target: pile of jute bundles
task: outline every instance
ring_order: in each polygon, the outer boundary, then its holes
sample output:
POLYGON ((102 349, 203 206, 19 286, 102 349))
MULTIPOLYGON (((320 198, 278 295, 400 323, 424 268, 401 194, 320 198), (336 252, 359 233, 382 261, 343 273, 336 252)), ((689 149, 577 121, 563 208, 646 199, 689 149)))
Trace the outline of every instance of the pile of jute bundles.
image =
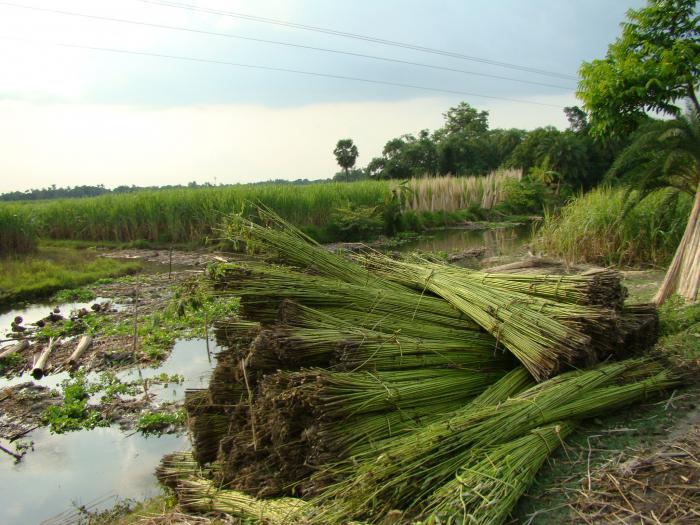
POLYGON ((616 272, 600 269, 577 275, 499 274, 466 270, 416 256, 396 260, 371 250, 350 255, 330 252, 268 210, 260 208, 256 222, 233 216, 226 234, 258 257, 244 264, 221 264, 209 269, 215 291, 241 297, 240 317, 220 323, 216 333, 226 349, 220 353, 208 390, 189 392, 186 399, 194 452, 165 457, 158 474, 161 480, 175 488, 183 506, 195 511, 216 511, 270 523, 417 523, 503 523, 544 462, 581 420, 609 413, 675 386, 682 376, 657 357, 626 357, 654 343, 658 322, 655 310, 647 305, 624 306, 625 291, 616 272))

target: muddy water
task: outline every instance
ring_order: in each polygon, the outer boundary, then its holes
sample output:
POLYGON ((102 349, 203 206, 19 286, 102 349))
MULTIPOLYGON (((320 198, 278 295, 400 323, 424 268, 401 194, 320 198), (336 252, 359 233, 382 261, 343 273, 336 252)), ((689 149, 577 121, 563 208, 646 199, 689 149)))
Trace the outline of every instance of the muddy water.
POLYGON ((445 252, 449 254, 453 254, 472 249, 485 248, 484 256, 488 257, 518 255, 525 250, 525 244, 529 241, 532 231, 532 225, 519 225, 500 228, 480 229, 463 229, 451 228, 434 231, 423 237, 400 246, 396 251, 405 252, 419 251, 430 252, 445 252))
MULTIPOLYGON (((146 437, 136 433, 124 433, 116 427, 109 427, 54 436, 45 429, 35 430, 23 439, 34 442, 34 451, 27 453, 22 461, 16 464, 10 456, 0 455, 0 523, 38 523, 53 518, 50 523, 76 523, 75 504, 88 506, 99 500, 105 500, 94 509, 106 508, 114 505, 114 497, 141 499, 158 493, 159 489, 153 472, 161 457, 167 453, 188 448, 188 441, 185 435, 168 435, 157 437, 146 437)), ((185 388, 206 387, 212 367, 208 357, 204 340, 178 341, 169 357, 160 367, 143 369, 143 377, 151 377, 163 373, 184 375, 184 384, 170 385, 166 388, 154 386, 152 390, 161 401, 174 401, 183 399, 185 388)), ((34 383, 49 386, 57 385, 68 376, 63 373, 47 377, 34 383)), ((138 371, 134 369, 117 374, 124 380, 138 378, 138 371)), ((0 381, 0 387, 27 381, 29 376, 0 381)), ((211 351, 217 350, 212 341, 211 351)))

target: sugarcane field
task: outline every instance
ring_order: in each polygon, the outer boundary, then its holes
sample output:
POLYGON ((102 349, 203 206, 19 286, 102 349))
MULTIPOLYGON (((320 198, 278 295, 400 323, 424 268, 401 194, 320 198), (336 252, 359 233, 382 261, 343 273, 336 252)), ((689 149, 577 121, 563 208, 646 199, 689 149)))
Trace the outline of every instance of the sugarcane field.
POLYGON ((168 1, 0 0, 0 142, 0 514, 0 524, 83 525, 700 525, 700 13, 697 0, 418 2, 168 1))

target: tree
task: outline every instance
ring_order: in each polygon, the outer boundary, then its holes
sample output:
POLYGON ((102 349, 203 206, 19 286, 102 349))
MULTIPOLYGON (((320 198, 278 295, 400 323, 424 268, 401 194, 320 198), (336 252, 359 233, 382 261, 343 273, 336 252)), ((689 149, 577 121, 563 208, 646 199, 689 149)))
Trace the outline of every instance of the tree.
POLYGON ((627 11, 628 21, 622 24, 622 35, 609 46, 605 59, 584 63, 580 69, 581 80, 577 94, 591 117, 590 123, 593 133, 599 135, 623 135, 637 128, 639 124, 648 118, 647 111, 676 116, 681 113, 677 102, 687 99, 696 113, 700 111, 695 91, 700 77, 700 19, 696 13, 696 0, 650 0, 643 9, 627 11))
MULTIPOLYGON (((695 133, 688 124, 696 128, 700 112, 696 89, 700 81, 700 17, 695 13, 696 0, 650 0, 645 8, 627 11, 628 22, 624 23, 621 37, 610 45, 605 59, 582 64, 578 94, 590 116, 591 132, 599 136, 611 136, 624 134, 649 121, 648 111, 676 117, 675 121, 657 124, 647 133, 641 133, 628 152, 618 159, 616 170, 630 169, 630 158, 636 154, 648 177, 669 186, 679 173, 693 173, 695 199, 685 232, 654 301, 659 305, 676 290, 687 300, 696 301, 700 276, 700 187, 697 183, 700 158, 696 153, 700 147, 700 134, 695 133), (678 102, 688 101, 690 115, 683 119, 678 102)), ((647 185, 643 177, 634 181, 643 187, 647 185)))
POLYGON ((688 301, 696 300, 700 283, 700 188, 698 184, 700 180, 700 116, 692 110, 688 115, 668 121, 654 121, 640 129, 631 145, 621 153, 611 168, 611 176, 616 176, 626 182, 634 181, 634 188, 639 190, 634 203, 655 189, 669 186, 696 196, 682 239, 654 300, 659 305, 675 292, 688 301))
POLYGON ((472 136, 486 133, 489 128, 488 121, 489 111, 479 111, 472 107, 467 102, 461 102, 458 106, 450 108, 447 112, 443 114, 445 121, 442 129, 436 131, 435 135, 438 140, 450 135, 460 133, 472 136))
POLYGON ((346 180, 349 180, 349 169, 354 167, 356 161, 359 154, 356 146, 351 139, 340 139, 337 143, 333 152, 339 165, 345 172, 346 176, 346 180))

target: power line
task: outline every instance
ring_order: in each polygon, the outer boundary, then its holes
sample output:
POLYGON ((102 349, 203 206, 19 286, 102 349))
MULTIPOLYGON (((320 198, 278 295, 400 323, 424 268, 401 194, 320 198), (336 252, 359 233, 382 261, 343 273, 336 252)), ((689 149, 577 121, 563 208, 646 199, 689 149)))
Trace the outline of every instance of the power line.
POLYGON ((290 73, 301 75, 320 77, 349 81, 414 89, 448 94, 469 96, 520 103, 551 107, 563 109, 560 105, 534 101, 474 93, 465 91, 445 89, 441 88, 373 79, 301 70, 289 68, 232 62, 221 60, 139 51, 55 42, 48 42, 17 37, 0 36, 0 38, 12 40, 71 48, 138 56, 142 56, 166 59, 211 64, 222 65, 259 70, 290 73))
POLYGON ((547 76, 568 80, 579 80, 576 76, 505 62, 467 55, 460 53, 375 37, 315 26, 295 23, 283 20, 257 16, 236 12, 200 7, 185 3, 160 0, 135 0, 143 3, 225 16, 263 23, 316 32, 360 40, 378 44, 403 48, 465 60, 547 76))
POLYGON ((215 36, 297 48, 337 54, 414 66, 484 77, 527 84, 536 85, 571 91, 576 87, 564 86, 503 76, 465 70, 392 58, 340 50, 266 39, 238 35, 229 33, 225 33, 147 22, 82 13, 18 4, 12 2, 0 1, 0 5, 30 10, 97 20, 129 24, 168 30, 173 30, 211 36, 215 36))

